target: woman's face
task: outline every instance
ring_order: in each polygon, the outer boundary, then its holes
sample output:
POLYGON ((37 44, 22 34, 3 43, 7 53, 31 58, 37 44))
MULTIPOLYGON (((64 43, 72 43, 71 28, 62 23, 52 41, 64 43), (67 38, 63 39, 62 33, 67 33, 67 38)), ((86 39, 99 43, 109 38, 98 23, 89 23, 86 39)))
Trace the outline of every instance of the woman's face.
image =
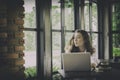
POLYGON ((75 32, 74 37, 74 43, 76 47, 80 47, 84 46, 84 41, 83 37, 81 33, 75 32))

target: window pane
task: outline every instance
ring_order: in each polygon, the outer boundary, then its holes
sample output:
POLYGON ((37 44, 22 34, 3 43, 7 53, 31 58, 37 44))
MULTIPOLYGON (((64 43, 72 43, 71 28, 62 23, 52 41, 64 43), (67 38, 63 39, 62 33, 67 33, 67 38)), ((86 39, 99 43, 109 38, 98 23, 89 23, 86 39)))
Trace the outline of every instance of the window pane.
POLYGON ((94 49, 95 47, 95 52, 97 59, 98 57, 98 34, 96 34, 92 33, 92 45, 94 49))
MULTIPOLYGON (((112 31, 120 31, 120 26, 119 28, 120 22, 120 14, 119 16, 120 12, 120 3, 115 3, 113 6, 112 13, 113 11, 112 19, 112 23, 113 21, 112 26, 112 31)), ((112 36, 113 43, 112 44, 113 46, 112 45, 113 51, 113 56, 118 55, 116 56, 120 56, 120 34, 118 33, 114 34, 112 36)))
POLYGON ((74 30, 74 11, 73 2, 71 1, 65 0, 65 29, 68 30, 74 30))
POLYGON ((24 44, 25 48, 25 52, 24 50, 25 55, 24 60, 25 58, 25 64, 24 65, 26 69, 25 71, 26 75, 26 77, 30 77, 31 76, 27 74, 33 74, 33 77, 37 76, 36 75, 36 33, 31 31, 24 31, 25 35, 24 39, 25 41, 25 46, 24 44), (30 72, 30 70, 31 70, 31 71, 30 72))
POLYGON ((29 67, 36 66, 36 33, 31 31, 24 31, 25 35, 24 40, 25 38, 25 46, 24 44, 25 48, 25 58, 26 64, 25 62, 25 67, 29 67))
POLYGON ((60 17, 61 19, 60 15, 61 13, 60 9, 60 5, 59 0, 53 0, 52 3, 52 29, 59 29, 57 30, 61 29, 61 22, 60 24, 61 20, 60 17))
POLYGON ((112 9, 113 13, 113 17, 112 18, 113 22, 112 20, 113 24, 112 22, 113 26, 112 24, 112 30, 120 30, 120 26, 119 28, 120 22, 120 3, 115 3, 113 6, 113 11, 112 9))
POLYGON ((25 2, 24 6, 25 10, 25 14, 24 23, 24 27, 27 28, 36 28, 36 17, 35 13, 36 15, 35 8, 35 0, 24 0, 25 2))
POLYGON ((84 15, 85 21, 84 25, 85 23, 85 28, 83 28, 87 31, 91 30, 90 29, 89 22, 89 4, 86 4, 84 8, 84 15))
POLYGON ((97 18, 97 5, 94 3, 92 3, 92 6, 89 6, 89 2, 88 4, 87 2, 84 8, 84 12, 85 24, 84 22, 85 26, 84 28, 86 31, 90 31, 90 29, 93 31, 98 31, 98 27, 97 18), (90 22, 91 22, 89 18, 91 17, 92 19, 92 25, 90 27, 90 22), (89 11, 90 11, 90 7, 92 12, 91 15, 89 11))
POLYGON ((98 21, 97 8, 97 4, 96 3, 92 3, 92 31, 98 31, 98 22, 96 21, 98 21))
POLYGON ((52 49, 53 63, 53 72, 56 71, 61 68, 61 36, 60 32, 52 32, 52 49))
POLYGON ((65 35, 65 44, 67 45, 70 39, 72 38, 73 34, 72 32, 66 32, 65 35))
MULTIPOLYGON (((32 31, 24 31, 25 37, 24 38, 25 42, 24 47, 25 45, 25 50, 24 51, 25 55, 24 60, 25 58, 25 65, 24 63, 25 69, 25 75, 28 80, 30 77, 36 77, 37 72, 36 69, 36 33, 32 31)), ((24 0, 25 15, 24 22, 24 27, 27 28, 36 28, 36 17, 35 4, 35 0, 24 0)))
POLYGON ((120 57, 120 34, 113 34, 113 57, 115 55, 119 55, 120 57))

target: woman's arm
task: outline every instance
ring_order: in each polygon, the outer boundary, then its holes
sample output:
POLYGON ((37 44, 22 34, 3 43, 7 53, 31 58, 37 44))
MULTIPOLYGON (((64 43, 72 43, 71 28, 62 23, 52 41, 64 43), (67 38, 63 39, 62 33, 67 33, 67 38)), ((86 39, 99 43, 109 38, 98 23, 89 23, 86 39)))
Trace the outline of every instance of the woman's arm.
POLYGON ((98 59, 96 55, 97 54, 92 54, 91 57, 91 66, 94 68, 98 65, 100 61, 98 59))

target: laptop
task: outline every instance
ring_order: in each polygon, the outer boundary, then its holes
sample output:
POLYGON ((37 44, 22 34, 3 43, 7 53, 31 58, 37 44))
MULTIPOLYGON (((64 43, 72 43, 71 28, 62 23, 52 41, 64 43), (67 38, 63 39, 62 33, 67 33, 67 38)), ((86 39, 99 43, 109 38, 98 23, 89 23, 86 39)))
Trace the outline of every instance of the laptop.
POLYGON ((73 53, 63 53, 62 56, 63 70, 66 72, 72 71, 70 72, 75 71, 91 71, 91 67, 90 54, 89 52, 75 52, 73 53))

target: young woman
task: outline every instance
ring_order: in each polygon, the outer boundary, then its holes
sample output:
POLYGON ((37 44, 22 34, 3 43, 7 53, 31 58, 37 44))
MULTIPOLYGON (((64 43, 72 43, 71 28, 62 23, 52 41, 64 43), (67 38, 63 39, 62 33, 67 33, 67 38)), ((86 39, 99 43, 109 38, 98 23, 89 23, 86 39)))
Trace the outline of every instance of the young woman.
POLYGON ((66 45, 65 49, 65 53, 69 53, 72 52, 70 53, 75 52, 90 52, 91 54, 91 65, 92 67, 96 67, 98 62, 98 61, 94 55, 95 55, 95 48, 92 47, 89 37, 88 33, 86 31, 77 29, 74 33, 68 44, 69 45, 66 45))

